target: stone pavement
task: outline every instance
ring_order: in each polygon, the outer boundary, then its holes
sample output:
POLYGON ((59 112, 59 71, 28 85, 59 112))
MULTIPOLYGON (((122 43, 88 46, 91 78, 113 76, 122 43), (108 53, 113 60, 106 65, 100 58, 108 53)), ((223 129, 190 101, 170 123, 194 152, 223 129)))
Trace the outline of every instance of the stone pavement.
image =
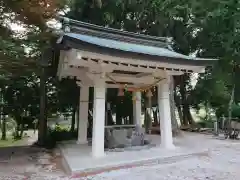
MULTIPOLYGON (((240 179, 240 173, 239 169, 240 165, 240 142, 227 140, 214 140, 209 142, 209 146, 210 150, 209 154, 199 155, 192 157, 180 159, 177 161, 172 161, 161 164, 152 164, 145 166, 119 170, 108 172, 88 177, 70 177, 64 174, 60 165, 60 158, 52 155, 48 152, 39 152, 29 153, 26 155, 14 155, 6 161, 0 159, 0 180, 68 180, 72 179, 79 180, 130 180, 134 179, 141 180, 224 180, 236 180, 240 179)), ((207 141, 203 142, 207 145, 207 141)), ((199 143, 203 143, 201 140, 199 143)))

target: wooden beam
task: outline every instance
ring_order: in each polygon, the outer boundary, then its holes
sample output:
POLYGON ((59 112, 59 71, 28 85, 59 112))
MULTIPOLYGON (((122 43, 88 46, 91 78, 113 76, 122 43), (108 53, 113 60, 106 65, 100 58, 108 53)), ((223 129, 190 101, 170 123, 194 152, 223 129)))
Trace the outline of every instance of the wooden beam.
MULTIPOLYGON (((117 89, 122 87, 118 84, 106 84, 106 87, 109 88, 117 88, 117 89)), ((127 85, 127 87, 132 88, 139 88, 139 86, 137 85, 127 85)))
POLYGON ((155 82, 155 78, 152 76, 150 76, 138 78, 135 76, 136 77, 129 75, 119 75, 111 73, 108 75, 106 75, 106 79, 111 80, 109 81, 113 81, 113 80, 117 82, 130 82, 136 84, 143 84, 148 83, 146 84, 151 84, 155 82))
POLYGON ((195 70, 200 71, 201 69, 205 67, 193 66, 189 66, 177 65, 162 63, 155 63, 150 61, 146 63, 147 62, 127 60, 129 61, 127 61, 123 58, 120 59, 123 61, 117 61, 114 59, 108 60, 109 58, 108 59, 104 59, 105 56, 99 55, 96 57, 96 53, 89 53, 88 51, 88 56, 81 51, 77 50, 72 50, 68 51, 66 56, 66 60, 70 66, 74 66, 78 67, 82 66, 86 67, 90 67, 95 71, 100 71, 104 70, 110 72, 114 70, 116 70, 138 72, 140 71, 144 73, 150 73, 154 72, 159 74, 159 75, 165 72, 168 72, 168 74, 175 75, 180 75, 186 72, 195 70), (95 56, 90 56, 93 55, 95 56))
POLYGON ((167 68, 184 70, 198 72, 203 70, 201 69, 205 69, 205 66, 186 65, 174 64, 172 64, 164 62, 156 62, 149 60, 149 59, 145 61, 133 59, 129 59, 113 56, 109 55, 105 55, 92 52, 80 50, 77 50, 81 53, 82 57, 90 57, 93 59, 101 59, 105 61, 109 61, 111 62, 118 63, 135 64, 142 66, 146 66, 146 63, 148 66, 157 67, 163 67, 167 68))

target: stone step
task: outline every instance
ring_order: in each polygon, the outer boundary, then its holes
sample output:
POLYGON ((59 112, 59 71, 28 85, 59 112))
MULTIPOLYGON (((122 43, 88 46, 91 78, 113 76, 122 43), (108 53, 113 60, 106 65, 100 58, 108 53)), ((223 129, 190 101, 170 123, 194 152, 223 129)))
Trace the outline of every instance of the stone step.
POLYGON ((133 162, 126 163, 119 165, 108 166, 96 168, 86 169, 83 171, 72 172, 72 178, 78 178, 96 175, 99 174, 106 172, 119 170, 122 169, 126 169, 144 166, 149 166, 163 164, 170 164, 185 160, 190 158, 194 158, 199 157, 208 156, 209 152, 208 150, 204 150, 204 151, 179 155, 169 157, 157 158, 142 160, 137 160, 133 162))

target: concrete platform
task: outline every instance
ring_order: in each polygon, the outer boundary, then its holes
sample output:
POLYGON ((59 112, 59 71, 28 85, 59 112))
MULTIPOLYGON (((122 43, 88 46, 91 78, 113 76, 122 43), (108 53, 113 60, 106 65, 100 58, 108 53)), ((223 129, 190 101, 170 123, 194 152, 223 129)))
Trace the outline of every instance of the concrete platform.
POLYGON ((68 173, 73 175, 77 174, 81 176, 85 176, 100 173, 106 171, 145 165, 155 163, 167 163, 176 161, 194 156, 203 155, 208 153, 208 148, 203 145, 204 144, 199 144, 198 140, 194 142, 192 138, 186 138, 186 137, 174 139, 175 149, 168 150, 161 148, 159 135, 150 135, 148 138, 152 140, 152 143, 156 144, 156 147, 152 147, 152 148, 134 151, 114 152, 105 152, 105 156, 101 158, 91 158, 91 147, 87 145, 79 145, 74 142, 66 142, 59 145, 63 158, 63 164, 68 173))

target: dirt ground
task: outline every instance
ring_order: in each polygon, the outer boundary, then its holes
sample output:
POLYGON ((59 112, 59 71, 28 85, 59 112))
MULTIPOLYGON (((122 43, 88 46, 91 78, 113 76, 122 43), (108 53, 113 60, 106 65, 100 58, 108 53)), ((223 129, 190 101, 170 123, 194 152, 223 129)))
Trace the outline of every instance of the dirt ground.
POLYGON ((38 180, 51 179, 61 179, 66 177, 63 169, 61 166, 61 157, 57 153, 38 148, 34 147, 26 146, 22 146, 20 147, 8 147, 0 149, 0 180, 27 180, 34 179, 38 180))
MULTIPOLYGON (((222 140, 215 139, 207 140, 211 135, 201 135, 198 140, 200 147, 202 143, 209 146, 209 155, 205 156, 195 157, 168 164, 156 164, 128 169, 123 169, 110 172, 107 172, 89 177, 82 178, 80 177, 73 177, 66 175, 61 166, 61 156, 57 151, 53 152, 33 147, 25 146, 20 147, 2 148, 0 150, 0 180, 69 180, 73 179, 78 180, 130 180, 134 179, 141 180, 222 180, 220 179, 229 180, 238 180, 240 176, 239 168, 240 166, 240 141, 222 140)), ((194 137, 194 141, 199 137, 194 137)))

